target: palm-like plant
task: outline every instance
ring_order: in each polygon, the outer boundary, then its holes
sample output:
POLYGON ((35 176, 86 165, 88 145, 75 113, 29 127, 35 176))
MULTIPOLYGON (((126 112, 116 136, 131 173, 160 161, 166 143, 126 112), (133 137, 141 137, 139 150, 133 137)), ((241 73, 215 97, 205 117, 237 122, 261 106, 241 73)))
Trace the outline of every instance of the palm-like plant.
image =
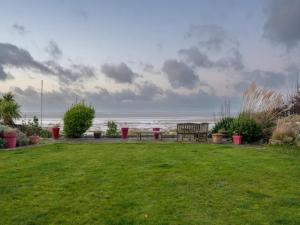
POLYGON ((17 119, 21 118, 21 115, 20 108, 19 104, 15 101, 14 96, 11 92, 7 92, 9 93, 4 94, 2 98, 0 98, 0 120, 2 120, 3 124, 10 126, 15 126, 14 120, 17 119))

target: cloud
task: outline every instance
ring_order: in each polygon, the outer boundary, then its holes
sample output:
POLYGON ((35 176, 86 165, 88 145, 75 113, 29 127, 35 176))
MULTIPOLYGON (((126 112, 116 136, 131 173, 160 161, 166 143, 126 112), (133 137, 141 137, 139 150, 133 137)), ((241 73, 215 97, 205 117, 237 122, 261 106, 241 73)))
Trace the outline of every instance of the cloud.
POLYGON ((224 28, 218 25, 191 25, 189 29, 185 36, 187 38, 196 38, 200 47, 204 47, 208 50, 220 51, 221 50, 227 45, 238 47, 239 44, 238 41, 228 35, 224 28))
POLYGON ((27 32, 26 28, 22 25, 16 23, 12 25, 13 32, 14 31, 18 33, 18 34, 23 35, 27 32))
POLYGON ((190 88, 194 88, 199 81, 199 78, 190 67, 183 62, 175 60, 166 60, 163 65, 162 70, 167 76, 168 79, 172 87, 177 88, 181 87, 190 88))
POLYGON ((209 58, 207 54, 203 52, 202 53, 198 47, 193 47, 186 49, 182 49, 178 51, 179 54, 185 57, 185 61, 188 63, 192 64, 193 66, 205 68, 215 68, 221 70, 225 69, 229 69, 231 68, 235 70, 240 70, 244 68, 244 66, 242 56, 239 50, 235 48, 233 48, 227 51, 226 56, 222 57, 215 61, 209 58))
POLYGON ((139 76, 138 74, 133 72, 125 63, 122 63, 117 65, 111 64, 106 64, 102 65, 101 70, 106 76, 114 80, 115 82, 120 83, 133 83, 134 79, 139 76))
MULTIPOLYGON (((134 89, 124 89, 117 92, 109 92, 107 89, 99 87, 96 92, 85 91, 81 91, 77 89, 71 89, 67 87, 62 88, 52 91, 45 91, 43 97, 44 95, 44 107, 45 111, 51 111, 59 109, 63 111, 68 108, 71 104, 75 102, 75 99, 81 100, 85 100, 87 103, 91 103, 95 107, 103 109, 103 107, 114 108, 118 108, 124 106, 128 110, 133 105, 138 108, 138 106, 150 104, 154 101, 155 97, 163 94, 163 90, 152 83, 147 82, 143 82, 143 83, 135 85, 134 89)), ((38 110, 40 106, 40 102, 36 100, 40 98, 40 92, 32 87, 30 87, 23 89, 17 87, 13 88, 13 92, 16 96, 17 101, 22 105, 22 109, 29 110, 38 110)))
MULTIPOLYGON (((63 88, 65 89, 60 89, 52 91, 45 91, 43 94, 43 101, 45 112, 45 113, 50 112, 57 112, 57 110, 64 111, 73 103, 74 103, 76 98, 80 92, 69 89, 63 88)), ((14 87, 16 88, 12 88, 12 90, 15 95, 17 102, 20 103, 23 111, 38 111, 40 106, 40 101, 37 101, 37 99, 40 99, 40 92, 32 87, 29 87, 25 89, 22 89, 18 87, 14 87)))
POLYGON ((266 21, 264 25, 264 36, 270 39, 272 42, 284 45, 288 49, 289 49, 299 44, 300 38, 300 21, 299 17, 300 13, 300 0, 270 0, 266 12, 266 17, 267 15, 266 21))
POLYGON ((231 68, 235 70, 241 70, 245 67, 243 62, 243 58, 242 55, 238 49, 234 48, 231 49, 227 51, 227 55, 224 57, 219 59, 215 62, 215 66, 218 68, 222 69, 231 68))
POLYGON ((2 78, 6 77, 9 75, 4 72, 3 67, 4 66, 12 66, 18 68, 34 69, 39 71, 40 72, 48 74, 51 74, 52 72, 48 67, 39 62, 35 61, 29 52, 14 45, 6 43, 0 43, 0 65, 2 68, 2 78))
POLYGON ((8 79, 8 75, 4 70, 4 69, 0 64, 0 80, 4 81, 8 79))
POLYGON ((92 67, 80 64, 72 64, 70 68, 66 68, 54 61, 48 61, 44 63, 52 70, 53 75, 57 76, 59 80, 63 83, 64 83, 68 84, 73 82, 82 80, 92 78, 96 76, 95 71, 96 70, 92 67))
POLYGON ((145 63, 140 61, 139 65, 141 66, 144 72, 155 74, 158 74, 162 73, 160 71, 156 69, 154 65, 150 63, 145 63))
POLYGON ((70 68, 65 67, 52 60, 45 62, 39 62, 33 59, 29 52, 14 45, 6 43, 0 43, 0 80, 5 80, 12 77, 11 75, 5 72, 4 67, 9 66, 18 68, 23 69, 32 69, 37 71, 44 75, 49 75, 56 76, 60 82, 68 84, 75 81, 92 78, 96 76, 95 72, 96 72, 95 68, 86 65, 80 64, 74 64, 70 66, 70 68))
POLYGON ((57 43, 55 41, 51 40, 48 44, 45 50, 49 54, 51 58, 56 59, 60 59, 62 56, 62 51, 59 47, 57 43))
MULTIPOLYGON (((163 90, 154 84, 147 82, 135 85, 134 89, 125 89, 115 92, 111 92, 104 88, 97 88, 96 92, 87 91, 83 92, 76 89, 64 88, 52 91, 44 92, 44 111, 47 113, 59 110, 63 112, 64 111, 77 100, 85 100, 85 102, 94 106, 98 110, 116 110, 126 112, 130 111, 159 110, 163 111, 167 110, 178 111, 188 111, 193 110, 210 112, 212 111, 219 110, 219 106, 223 103, 224 98, 211 94, 206 93, 202 91, 186 94, 177 93, 173 90, 163 90)), ((17 88, 13 88, 13 92, 16 96, 17 101, 22 105, 22 111, 37 111, 40 107, 40 102, 36 100, 40 98, 40 92, 32 87, 29 87, 25 89, 17 88)), ((233 97, 234 102, 238 102, 238 97, 233 97)))
POLYGON ((285 87, 285 85, 290 77, 291 74, 284 72, 265 71, 263 70, 252 70, 254 71, 246 72, 242 73, 242 81, 235 85, 238 92, 245 90, 245 89, 250 83, 254 81, 260 86, 271 89, 279 89, 285 87))
POLYGON ((186 58, 186 62, 193 64, 195 66, 207 68, 209 68, 213 67, 215 63, 211 60, 209 58, 206 53, 200 52, 199 48, 195 47, 192 47, 187 49, 182 49, 178 51, 179 54, 184 56, 186 58))

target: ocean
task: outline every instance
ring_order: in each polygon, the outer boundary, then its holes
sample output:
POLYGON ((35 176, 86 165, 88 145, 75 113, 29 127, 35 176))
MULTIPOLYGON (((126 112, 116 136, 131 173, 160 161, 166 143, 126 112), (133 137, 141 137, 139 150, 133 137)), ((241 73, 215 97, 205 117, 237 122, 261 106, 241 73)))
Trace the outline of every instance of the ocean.
MULTIPOLYGON (((184 112, 178 113, 170 112, 132 113, 118 113, 112 112, 110 113, 97 113, 93 121, 93 124, 90 130, 100 130, 105 131, 107 128, 107 122, 112 121, 116 122, 119 128, 124 127, 135 128, 133 129, 151 130, 156 127, 161 128, 161 130, 171 130, 176 129, 176 123, 186 123, 190 122, 197 123, 208 122, 211 128, 215 122, 216 118, 212 115, 196 112, 184 112)), ((55 124, 60 124, 60 127, 63 128, 63 113, 48 113, 43 117, 42 126, 45 127, 50 127, 55 124)), ((17 123, 28 122, 26 121, 32 120, 34 114, 39 118, 39 122, 41 122, 39 113, 28 112, 23 114, 22 119, 18 120, 17 123)))

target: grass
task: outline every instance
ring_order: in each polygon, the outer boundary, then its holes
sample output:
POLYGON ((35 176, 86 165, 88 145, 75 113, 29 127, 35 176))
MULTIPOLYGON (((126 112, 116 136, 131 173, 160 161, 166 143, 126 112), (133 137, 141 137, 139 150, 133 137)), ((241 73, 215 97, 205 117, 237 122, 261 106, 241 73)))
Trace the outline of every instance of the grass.
POLYGON ((270 224, 300 224, 300 153, 298 149, 287 146, 283 147, 237 147, 222 145, 174 144, 58 144, 11 152, 0 152, 0 225, 47 224, 151 224, 155 225, 166 224, 270 224))

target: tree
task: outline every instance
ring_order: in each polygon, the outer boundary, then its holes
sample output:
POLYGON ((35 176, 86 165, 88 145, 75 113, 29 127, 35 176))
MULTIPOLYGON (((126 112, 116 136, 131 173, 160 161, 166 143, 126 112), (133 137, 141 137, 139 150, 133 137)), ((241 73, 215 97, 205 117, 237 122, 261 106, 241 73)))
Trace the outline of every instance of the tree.
POLYGON ((3 95, 1 99, 0 97, 0 119, 3 123, 5 125, 12 126, 14 127, 15 125, 14 120, 17 119, 21 118, 21 115, 20 108, 19 104, 15 101, 14 96, 11 92, 9 92, 4 94, 3 95))

